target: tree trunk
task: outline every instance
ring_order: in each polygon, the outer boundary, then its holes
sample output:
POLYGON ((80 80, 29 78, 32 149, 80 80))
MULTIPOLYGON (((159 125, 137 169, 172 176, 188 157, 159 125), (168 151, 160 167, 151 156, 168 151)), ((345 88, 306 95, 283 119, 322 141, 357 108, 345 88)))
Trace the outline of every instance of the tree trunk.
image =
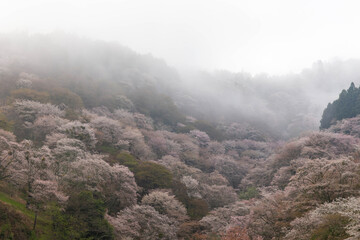
POLYGON ((33 230, 35 230, 37 222, 37 219, 38 213, 39 212, 35 211, 35 215, 33 227, 33 230))
POLYGON ((26 201, 26 208, 29 209, 30 207, 30 205, 32 201, 32 192, 33 192, 32 188, 32 184, 29 180, 28 183, 28 189, 27 196, 28 194, 26 201))

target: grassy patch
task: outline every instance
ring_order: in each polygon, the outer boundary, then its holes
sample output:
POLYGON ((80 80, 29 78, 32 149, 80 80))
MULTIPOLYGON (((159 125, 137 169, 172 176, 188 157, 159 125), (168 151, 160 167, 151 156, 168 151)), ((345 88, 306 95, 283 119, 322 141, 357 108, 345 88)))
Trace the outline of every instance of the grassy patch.
POLYGON ((34 218, 34 213, 28 209, 26 209, 25 204, 17 201, 11 198, 4 193, 0 192, 0 201, 1 201, 10 205, 15 209, 21 212, 27 216, 33 218, 34 218))
MULTIPOLYGON (((7 205, 9 205, 12 210, 14 210, 25 217, 31 224, 30 228, 32 228, 32 224, 35 216, 34 212, 26 208, 25 203, 22 202, 13 198, 2 192, 0 192, 0 202, 4 203, 7 205)), ((43 214, 39 214, 37 222, 36 231, 31 233, 31 235, 28 239, 40 239, 38 240, 45 239, 51 239, 51 220, 50 216, 45 215, 47 214, 41 213, 43 214)))

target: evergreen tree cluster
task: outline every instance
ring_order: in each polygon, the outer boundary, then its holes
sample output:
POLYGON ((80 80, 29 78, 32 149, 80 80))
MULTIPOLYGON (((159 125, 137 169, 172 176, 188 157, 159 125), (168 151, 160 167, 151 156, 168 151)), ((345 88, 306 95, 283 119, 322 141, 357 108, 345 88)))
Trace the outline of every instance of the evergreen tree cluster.
POLYGON ((354 117, 360 113, 360 87, 356 88, 354 83, 352 82, 348 90, 343 90, 339 96, 339 98, 332 103, 329 103, 326 109, 324 110, 321 121, 320 129, 327 129, 337 121, 346 118, 350 118, 354 117))

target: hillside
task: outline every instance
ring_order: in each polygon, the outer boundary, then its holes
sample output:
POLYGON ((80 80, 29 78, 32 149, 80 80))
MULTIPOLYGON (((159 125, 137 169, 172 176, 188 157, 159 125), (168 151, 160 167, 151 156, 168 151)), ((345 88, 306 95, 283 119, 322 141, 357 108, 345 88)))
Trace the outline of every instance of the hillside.
POLYGON ((280 76, 252 75, 243 72, 235 73, 224 71, 205 72, 201 71, 180 71, 168 65, 162 60, 149 55, 142 55, 116 43, 91 40, 61 33, 31 35, 21 34, 0 34, 0 67, 2 76, 1 101, 10 95, 15 86, 11 85, 15 83, 21 73, 34 74, 39 79, 33 79, 33 90, 48 92, 53 88, 63 88, 68 89, 80 96, 85 107, 90 108, 105 106, 111 111, 116 107, 131 108, 120 96, 125 96, 130 99, 138 112, 152 117, 156 123, 161 122, 168 126, 180 123, 184 124, 184 116, 192 116, 213 126, 221 128, 223 124, 228 125, 234 122, 248 125, 278 139, 288 139, 297 136, 305 131, 317 130, 322 113, 327 103, 335 99, 340 90, 348 86, 350 81, 358 85, 360 61, 356 60, 314 63, 312 67, 304 70, 300 73, 280 76))
MULTIPOLYGON (((310 83, 303 83, 302 88, 292 85, 296 76, 289 76, 289 84, 271 84, 260 76, 254 77, 232 73, 206 73, 191 75, 180 74, 163 61, 148 55, 141 55, 117 44, 92 41, 71 36, 55 35, 25 36, 21 42, 17 36, 5 35, 0 38, 0 219, 0 239, 150 239, 223 239, 262 240, 281 239, 359 239, 360 133, 358 126, 360 119, 356 114, 346 115, 333 121, 331 127, 318 132, 313 122, 319 118, 316 104, 307 106, 311 99, 310 83), (196 76, 205 87, 200 89, 188 84, 196 76)), ((307 70, 297 77, 310 76, 313 70, 307 70)), ((340 96, 358 89, 352 86, 340 96)), ((330 86, 318 89, 320 93, 326 92, 330 86)), ((335 80, 332 88, 340 83, 335 80)), ((351 100, 345 106, 353 106, 351 100)))

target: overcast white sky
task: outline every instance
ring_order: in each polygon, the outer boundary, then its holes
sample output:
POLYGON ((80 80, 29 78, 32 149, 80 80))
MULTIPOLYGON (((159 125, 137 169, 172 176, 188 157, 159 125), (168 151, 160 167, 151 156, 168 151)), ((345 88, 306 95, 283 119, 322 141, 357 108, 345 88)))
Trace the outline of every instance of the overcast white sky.
POLYGON ((42 32, 51 32, 57 30, 97 39, 116 41, 141 53, 151 53, 157 57, 163 58, 171 65, 177 67, 197 67, 205 69, 222 69, 260 73, 281 74, 291 72, 296 72, 318 60, 360 58, 360 1, 339 0, 200 0, 58 0, 0 0, 0 32, 25 31, 29 33, 42 32))

